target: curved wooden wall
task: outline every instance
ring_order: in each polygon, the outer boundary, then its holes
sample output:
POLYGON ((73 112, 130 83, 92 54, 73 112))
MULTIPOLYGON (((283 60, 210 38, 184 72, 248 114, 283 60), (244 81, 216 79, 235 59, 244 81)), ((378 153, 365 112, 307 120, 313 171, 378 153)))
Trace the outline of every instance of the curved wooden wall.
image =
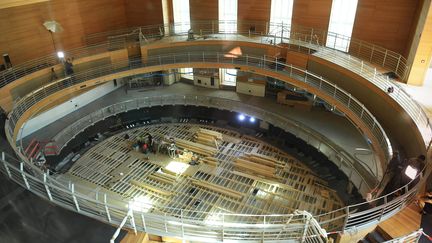
MULTIPOLYGON (((59 22, 65 29, 61 34, 53 34, 57 49, 70 49, 85 45, 85 37, 90 34, 136 26, 159 24, 163 23, 161 0, 66 0, 52 0, 48 1, 31 1, 27 4, 13 7, 0 8, 0 54, 9 53, 13 64, 17 64, 53 53, 54 48, 50 34, 42 25, 44 21, 53 19, 59 22)), ((421 8, 420 0, 396 0, 392 1, 372 0, 360 0, 353 32, 353 37, 374 43, 407 56, 409 51, 409 43, 414 33, 417 22, 418 8, 421 8)), ((332 0, 294 0, 292 24, 305 26, 323 30, 327 30, 330 14, 332 0)), ((271 0, 238 0, 238 19, 252 21, 270 21, 271 0)), ((191 21, 218 19, 218 5, 217 0, 190 0, 191 21)), ((242 30, 247 30, 250 26, 238 26, 242 30)), ((0 58, 0 64, 4 64, 2 58, 0 58)), ((167 0, 169 7, 172 0, 167 0)), ((256 31, 265 31, 258 28, 256 31)))
MULTIPOLYGON (((125 28, 127 24, 124 0, 94 0, 90 1, 86 0, 52 0, 50 1, 15 7, 10 8, 0 9, 0 54, 8 53, 13 64, 17 64, 56 52, 50 34, 43 25, 44 21, 51 20, 55 20, 60 23, 63 28, 63 32, 53 34, 57 50, 64 50, 84 46, 85 42, 84 37, 89 34, 108 31, 114 29, 125 28)), ((0 64, 4 63, 1 57, 0 64)))

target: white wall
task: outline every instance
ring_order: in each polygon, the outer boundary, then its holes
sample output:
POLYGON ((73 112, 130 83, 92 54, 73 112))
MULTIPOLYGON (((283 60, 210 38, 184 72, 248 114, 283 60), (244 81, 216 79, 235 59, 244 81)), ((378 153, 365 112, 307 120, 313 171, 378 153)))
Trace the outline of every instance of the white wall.
POLYGON ((264 97, 265 93, 265 85, 251 83, 241 82, 237 82, 236 91, 239 93, 251 95, 255 96, 264 97))
POLYGON ((178 78, 176 74, 175 73, 174 75, 175 71, 174 69, 169 69, 171 70, 163 71, 164 74, 168 74, 170 75, 163 76, 163 79, 164 85, 171 85, 176 82, 177 82, 179 78, 178 78))
POLYGON ((17 137, 18 138, 25 137, 46 126, 67 115, 79 109, 93 101, 111 92, 120 87, 120 80, 117 80, 118 86, 114 87, 113 81, 108 82, 97 87, 87 92, 75 97, 49 110, 44 112, 33 118, 29 120, 24 124, 17 137))
POLYGON ((194 85, 199 86, 210 88, 220 89, 219 88, 219 79, 217 78, 214 79, 214 85, 211 85, 210 77, 206 76, 194 75, 194 85), (200 79, 201 83, 198 82, 200 79))

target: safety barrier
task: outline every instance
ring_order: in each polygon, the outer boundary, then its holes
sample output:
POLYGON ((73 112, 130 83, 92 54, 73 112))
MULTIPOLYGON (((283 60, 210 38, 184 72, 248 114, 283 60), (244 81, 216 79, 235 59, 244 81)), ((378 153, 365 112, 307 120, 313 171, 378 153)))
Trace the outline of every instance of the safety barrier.
POLYGON ((260 119, 278 127, 299 137, 324 154, 343 172, 359 191, 364 196, 374 188, 378 182, 376 178, 377 176, 374 172, 363 167, 362 163, 351 156, 340 147, 324 136, 300 123, 290 120, 287 118, 260 108, 237 101, 215 97, 187 95, 176 95, 174 94, 155 97, 148 97, 121 102, 104 107, 81 118, 68 126, 58 133, 53 139, 59 151, 63 148, 73 139, 87 128, 109 117, 125 112, 142 108, 167 105, 184 105, 208 107, 232 111, 241 112, 260 119))
POLYGON ((376 119, 359 101, 343 90, 319 76, 291 65, 280 63, 272 57, 264 56, 256 56, 246 55, 239 57, 228 56, 223 53, 190 53, 172 54, 149 57, 145 63, 140 60, 132 61, 127 60, 121 61, 91 69, 84 72, 78 72, 69 77, 53 83, 44 86, 36 90, 24 97, 14 106, 13 110, 9 113, 9 117, 7 129, 12 137, 14 133, 16 124, 24 112, 37 103, 47 97, 59 91, 88 80, 119 72, 146 67, 160 66, 170 64, 179 64, 193 66, 193 63, 203 63, 241 65, 273 72, 296 80, 321 91, 339 102, 358 117, 370 131, 373 135, 378 143, 373 145, 382 151, 384 157, 383 159, 387 161, 392 153, 392 148, 388 138, 383 129, 376 119))

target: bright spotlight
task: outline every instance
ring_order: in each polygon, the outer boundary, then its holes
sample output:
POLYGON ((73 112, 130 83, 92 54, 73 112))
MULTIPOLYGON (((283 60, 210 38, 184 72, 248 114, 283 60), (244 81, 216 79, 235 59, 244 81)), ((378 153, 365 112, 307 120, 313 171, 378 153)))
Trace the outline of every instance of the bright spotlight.
POLYGON ((58 52, 57 53, 58 58, 62 58, 61 59, 65 57, 64 52, 60 51, 58 52))
POLYGON ((244 121, 246 117, 244 116, 246 115, 241 114, 237 116, 239 117, 237 118, 241 121, 244 121))
POLYGON ((188 164, 183 163, 175 161, 172 161, 164 168, 176 174, 181 174, 185 172, 189 166, 188 164))
POLYGON ((250 117, 249 121, 252 123, 256 122, 255 121, 255 118, 254 117, 250 117))
POLYGON ((140 196, 139 196, 133 199, 129 202, 129 206, 132 210, 146 213, 151 209, 153 204, 151 200, 148 196, 144 195, 140 196))
POLYGON ((418 170, 409 165, 406 169, 405 171, 405 175, 406 175, 411 179, 413 180, 417 176, 418 170))

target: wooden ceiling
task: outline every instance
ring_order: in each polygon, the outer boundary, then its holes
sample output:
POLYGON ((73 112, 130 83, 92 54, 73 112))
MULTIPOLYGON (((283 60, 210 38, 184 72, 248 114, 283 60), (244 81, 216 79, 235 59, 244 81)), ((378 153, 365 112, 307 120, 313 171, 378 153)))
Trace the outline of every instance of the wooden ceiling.
POLYGON ((0 9, 4 9, 7 8, 20 6, 37 3, 44 2, 48 2, 51 0, 1 0, 0 3, 0 9))

